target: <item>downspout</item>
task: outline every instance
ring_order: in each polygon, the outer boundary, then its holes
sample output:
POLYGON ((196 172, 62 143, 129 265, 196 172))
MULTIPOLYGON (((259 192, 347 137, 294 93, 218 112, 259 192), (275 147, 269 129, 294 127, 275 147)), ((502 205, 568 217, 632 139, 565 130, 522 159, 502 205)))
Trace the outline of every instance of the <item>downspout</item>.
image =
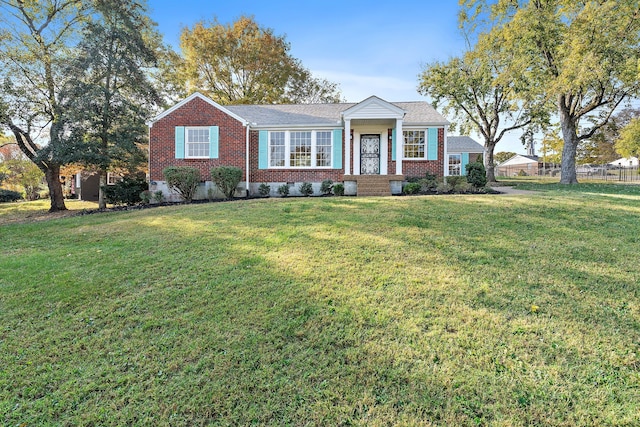
POLYGON ((448 166, 448 125, 444 125, 444 145, 443 166, 443 176, 446 177, 449 175, 448 166))
POLYGON ((246 163, 245 167, 246 183, 246 198, 250 197, 249 196, 249 188, 250 184, 249 179, 250 181, 249 175, 250 171, 249 167, 250 167, 250 125, 248 122, 246 125, 246 163))

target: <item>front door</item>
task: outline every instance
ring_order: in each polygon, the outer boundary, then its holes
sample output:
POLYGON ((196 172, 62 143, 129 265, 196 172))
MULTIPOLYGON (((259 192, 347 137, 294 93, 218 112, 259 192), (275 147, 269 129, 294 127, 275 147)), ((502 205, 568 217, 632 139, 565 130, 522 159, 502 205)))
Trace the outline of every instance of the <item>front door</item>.
POLYGON ((361 165, 360 174, 365 175, 380 174, 380 135, 376 134, 374 135, 362 135, 360 141, 361 153, 360 157, 361 161, 361 165))

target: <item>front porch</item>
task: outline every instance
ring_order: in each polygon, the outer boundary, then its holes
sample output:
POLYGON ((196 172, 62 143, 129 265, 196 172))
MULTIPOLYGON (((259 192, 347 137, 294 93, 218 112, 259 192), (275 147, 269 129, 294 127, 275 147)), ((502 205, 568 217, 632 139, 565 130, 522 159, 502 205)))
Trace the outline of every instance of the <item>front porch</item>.
POLYGON ((404 175, 344 175, 345 195, 370 196, 390 196, 393 194, 400 194, 402 191, 402 183, 404 179, 404 175))

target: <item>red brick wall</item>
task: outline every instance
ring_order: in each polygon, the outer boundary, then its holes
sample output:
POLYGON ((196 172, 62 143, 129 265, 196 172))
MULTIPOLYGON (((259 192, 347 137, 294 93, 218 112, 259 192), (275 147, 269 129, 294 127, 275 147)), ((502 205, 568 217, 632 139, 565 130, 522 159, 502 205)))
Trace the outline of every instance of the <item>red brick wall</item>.
POLYGON ((153 124, 150 130, 149 156, 150 160, 150 180, 164 180, 162 170, 169 166, 189 166, 199 168, 202 181, 210 180, 210 171, 212 167, 224 165, 240 167, 243 171, 243 181, 245 177, 245 144, 246 132, 245 127, 237 120, 199 98, 194 98, 189 102, 153 124), (219 126, 219 159, 175 159, 175 126, 219 126))
POLYGON ((326 179, 330 179, 335 182, 342 181, 344 172, 344 143, 343 146, 343 169, 337 169, 258 169, 259 161, 259 135, 258 131, 251 130, 250 133, 250 174, 249 179, 251 183, 286 182, 321 182, 326 179))
MULTIPOLYGON (((406 177, 420 177, 424 176, 426 171, 439 177, 444 176, 444 128, 438 128, 438 160, 433 161, 419 160, 402 160, 403 174, 406 177)), ((389 165, 388 170, 389 174, 395 174, 396 166, 396 162, 391 160, 391 140, 388 141, 388 159, 389 165)))

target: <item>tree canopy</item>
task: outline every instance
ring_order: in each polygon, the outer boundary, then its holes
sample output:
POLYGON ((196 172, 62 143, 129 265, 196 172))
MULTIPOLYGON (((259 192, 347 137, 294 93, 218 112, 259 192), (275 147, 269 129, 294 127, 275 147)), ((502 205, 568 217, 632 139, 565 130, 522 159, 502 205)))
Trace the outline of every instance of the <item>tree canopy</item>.
POLYGON ((527 82, 518 86, 530 96, 541 95, 554 104, 561 127, 564 142, 561 169, 561 183, 569 184, 577 182, 575 168, 578 145, 581 141, 591 138, 604 126, 618 107, 639 92, 638 65, 640 57, 640 0, 611 0, 580 2, 572 0, 463 0, 463 18, 467 23, 478 22, 500 41, 499 47, 502 51, 509 52, 512 59, 507 70, 502 73, 502 81, 527 82))
POLYGON ((59 103, 59 89, 69 77, 63 72, 72 53, 71 49, 82 23, 88 18, 88 2, 77 0, 44 0, 40 1, 0 0, 0 74, 3 86, 0 96, 0 125, 11 132, 21 150, 45 175, 49 189, 51 204, 50 211, 66 210, 59 176, 60 166, 65 163, 63 142, 59 139, 61 123, 61 109, 59 103), (38 143, 42 139, 47 143, 38 143))
POLYGON ((628 125, 623 128, 620 133, 620 138, 616 143, 616 150, 625 157, 640 157, 640 117, 636 117, 630 121, 628 125))
POLYGON ((100 187, 99 208, 106 208, 103 188, 106 184, 107 172, 116 168, 131 171, 146 162, 146 153, 141 148, 141 144, 146 143, 146 121, 151 115, 152 108, 159 103, 159 98, 150 80, 148 70, 156 66, 156 54, 159 37, 147 16, 145 4, 138 0, 95 0, 97 19, 87 24, 77 50, 78 54, 68 67, 68 73, 76 78, 62 90, 64 113, 64 130, 70 161, 96 168, 100 173, 100 187))
POLYGON ((173 76, 184 79, 189 92, 199 90, 221 104, 263 104, 301 102, 339 102, 341 97, 337 85, 326 80, 314 78, 310 72, 301 65, 300 61, 290 55, 290 46, 284 36, 275 35, 272 29, 261 27, 252 17, 242 16, 232 24, 226 25, 215 20, 211 22, 200 21, 190 28, 184 28, 181 35, 182 58, 173 58, 183 70, 182 75, 173 76))
POLYGON ((495 46, 499 46, 492 34, 483 34, 476 45, 462 56, 453 58, 446 62, 435 62, 427 65, 421 74, 418 88, 419 92, 432 98, 434 107, 442 107, 444 113, 450 116, 459 126, 461 132, 466 133, 476 130, 484 138, 486 171, 489 182, 495 182, 495 167, 494 154, 495 146, 507 132, 535 124, 546 119, 538 96, 527 99, 518 98, 519 90, 517 82, 500 79, 501 73, 506 71, 511 58, 495 46))

